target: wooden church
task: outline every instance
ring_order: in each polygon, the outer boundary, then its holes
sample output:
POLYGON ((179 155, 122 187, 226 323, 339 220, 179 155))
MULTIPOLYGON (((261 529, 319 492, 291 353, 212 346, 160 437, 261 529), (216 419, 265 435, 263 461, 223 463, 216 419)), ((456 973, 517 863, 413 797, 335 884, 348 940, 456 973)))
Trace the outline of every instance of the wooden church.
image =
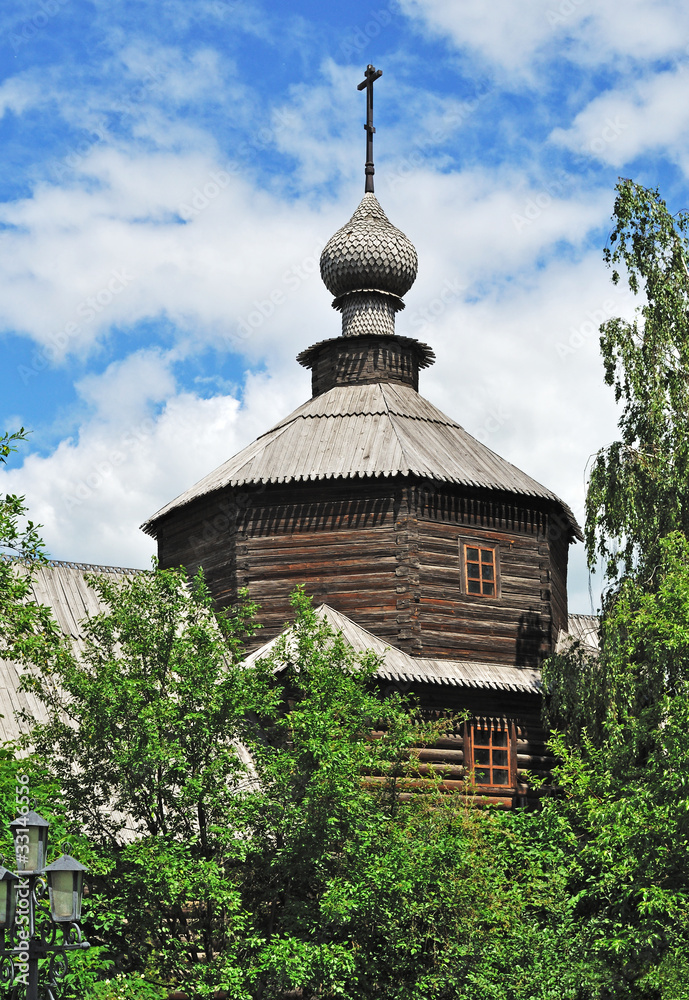
POLYGON ((261 608, 264 637, 275 638, 289 617, 289 594, 300 583, 355 648, 374 648, 385 657, 380 681, 414 691, 425 710, 469 710, 472 718, 423 755, 442 769, 449 788, 469 780, 479 794, 507 807, 530 798, 527 772, 545 774, 549 767, 540 720, 540 664, 564 634, 585 630, 586 621, 567 621, 567 568, 569 544, 582 536, 571 510, 556 495, 482 444, 418 393, 420 373, 436 360, 429 345, 395 333, 395 316, 417 275, 417 254, 410 240, 389 221, 373 191, 372 84, 380 73, 369 66, 364 84, 368 95, 366 191, 350 220, 328 241, 321 255, 321 276, 342 319, 341 335, 308 346, 296 359, 312 373, 312 398, 154 515, 142 527, 157 540, 161 567, 186 566, 192 574, 200 565, 220 606, 230 603, 244 586, 261 608))

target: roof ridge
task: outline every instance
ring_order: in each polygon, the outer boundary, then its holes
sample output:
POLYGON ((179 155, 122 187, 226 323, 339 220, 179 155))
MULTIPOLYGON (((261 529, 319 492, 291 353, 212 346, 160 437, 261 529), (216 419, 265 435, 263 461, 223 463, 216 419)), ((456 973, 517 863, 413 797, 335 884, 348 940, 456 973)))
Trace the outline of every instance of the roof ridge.
MULTIPOLYGON (((34 565, 38 568, 49 566, 52 568, 72 568, 87 572, 122 573, 134 574, 147 573, 151 573, 152 570, 138 568, 117 566, 101 564, 84 563, 71 560, 60 560, 48 558, 49 559, 38 561, 34 561, 34 565)), ((5 554, 0 554, 0 560, 7 562, 25 562, 21 558, 5 554)))
MULTIPOLYGON (((393 419, 393 415, 390 410, 387 398, 385 392, 385 388, 383 385, 381 393, 386 409, 386 413, 396 438, 402 454, 408 466, 409 464, 405 448, 396 425, 393 419)), ((406 472, 408 473, 411 469, 407 468, 406 472)))

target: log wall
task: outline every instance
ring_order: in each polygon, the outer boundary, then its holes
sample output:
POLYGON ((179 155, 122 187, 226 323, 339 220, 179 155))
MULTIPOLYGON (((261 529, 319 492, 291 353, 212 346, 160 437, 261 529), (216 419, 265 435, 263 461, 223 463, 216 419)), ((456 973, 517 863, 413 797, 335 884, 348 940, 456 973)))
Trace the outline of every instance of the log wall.
MULTIPOLYGON (((429 718, 441 718, 454 714, 457 721, 448 727, 447 734, 432 745, 416 751, 420 762, 442 780, 443 789, 449 791, 465 791, 479 800, 505 808, 537 804, 543 793, 552 786, 552 771, 556 761, 546 744, 547 734, 542 725, 540 697, 533 695, 472 689, 460 689, 428 684, 414 685, 413 692, 424 715, 429 718), (514 742, 510 750, 515 756, 516 782, 511 788, 488 788, 471 786, 468 777, 470 769, 465 758, 466 726, 475 718, 491 718, 504 720, 513 725, 514 742), (530 782, 533 777, 547 782, 543 790, 533 788, 530 782)), ((403 693, 409 692, 409 685, 403 685, 403 693)))
POLYGON ((192 573, 202 564, 212 591, 221 606, 232 601, 242 586, 261 607, 262 643, 279 632, 290 615, 289 594, 300 583, 318 604, 324 601, 392 644, 412 654, 534 666, 549 652, 566 618, 566 567, 569 536, 552 521, 551 511, 507 498, 451 488, 429 489, 400 479, 305 483, 238 491, 229 489, 198 500, 163 520, 158 535, 161 566, 185 565, 192 573), (471 542, 497 547, 500 593, 496 598, 464 594, 461 542, 471 542))

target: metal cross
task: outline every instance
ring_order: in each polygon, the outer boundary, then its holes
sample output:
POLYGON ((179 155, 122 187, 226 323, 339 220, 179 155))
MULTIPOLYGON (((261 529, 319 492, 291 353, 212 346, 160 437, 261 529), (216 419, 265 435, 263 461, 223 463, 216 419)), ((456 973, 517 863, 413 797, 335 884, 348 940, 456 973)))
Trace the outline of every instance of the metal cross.
POLYGON ((376 130, 373 125, 373 82, 382 76, 382 70, 377 70, 370 63, 365 70, 365 79, 356 87, 360 91, 366 88, 367 94, 367 120, 364 126, 367 133, 365 176, 366 174, 365 192, 374 192, 373 176, 375 172, 373 160, 373 134, 376 130))

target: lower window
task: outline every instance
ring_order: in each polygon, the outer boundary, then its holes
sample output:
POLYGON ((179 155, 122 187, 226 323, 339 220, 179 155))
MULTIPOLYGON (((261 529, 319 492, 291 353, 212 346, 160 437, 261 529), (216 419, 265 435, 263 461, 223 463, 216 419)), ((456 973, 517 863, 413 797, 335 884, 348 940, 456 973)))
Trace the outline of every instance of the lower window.
POLYGON ((504 719, 477 719, 468 724, 468 738, 465 743, 469 745, 469 762, 473 783, 477 786, 485 786, 509 788, 516 786, 516 740, 513 724, 504 719))

